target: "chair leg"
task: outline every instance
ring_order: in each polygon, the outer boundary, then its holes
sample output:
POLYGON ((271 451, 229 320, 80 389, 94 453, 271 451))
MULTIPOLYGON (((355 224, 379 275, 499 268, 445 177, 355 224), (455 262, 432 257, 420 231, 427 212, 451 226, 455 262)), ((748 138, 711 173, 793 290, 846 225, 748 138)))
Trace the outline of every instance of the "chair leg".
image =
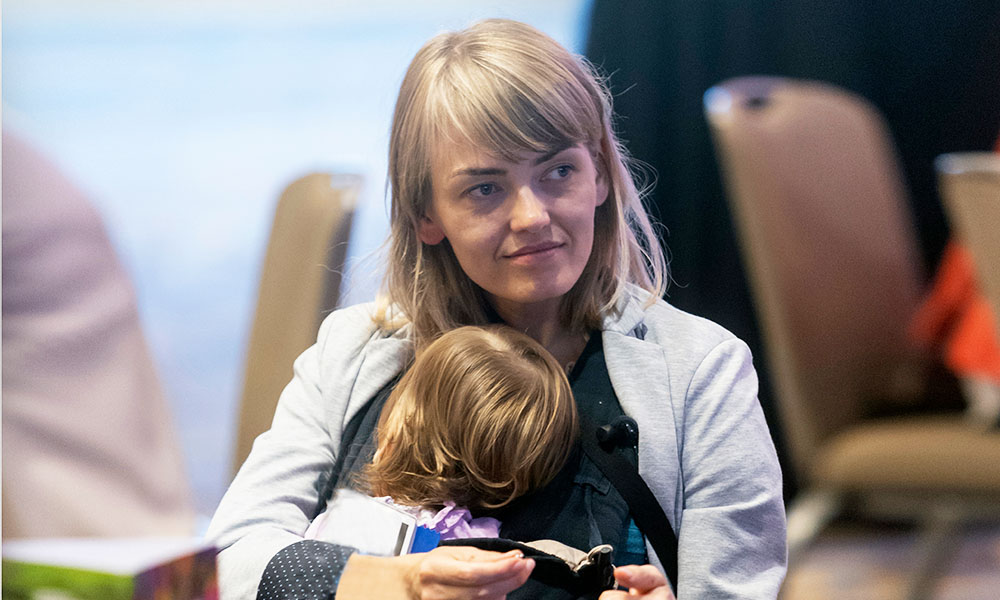
POLYGON ((841 513, 844 505, 843 494, 832 490, 817 490, 807 492, 789 506, 787 521, 788 564, 790 569, 799 562, 805 550, 822 530, 841 513))
POLYGON ((938 579, 948 571, 960 541, 959 532, 963 519, 959 510, 952 506, 943 505, 936 507, 922 524, 912 565, 914 570, 907 583, 905 598, 909 600, 929 600, 934 597, 935 585, 938 579))

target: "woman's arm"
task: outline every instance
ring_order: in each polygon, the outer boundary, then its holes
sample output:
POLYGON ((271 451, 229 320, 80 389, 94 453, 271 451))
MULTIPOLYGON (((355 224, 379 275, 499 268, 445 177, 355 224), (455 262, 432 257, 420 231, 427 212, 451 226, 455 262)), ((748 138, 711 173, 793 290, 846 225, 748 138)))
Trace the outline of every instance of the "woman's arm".
POLYGON ((683 484, 683 509, 679 537, 679 589, 683 598, 775 598, 785 573, 786 561, 786 535, 781 473, 769 431, 757 398, 757 379, 748 348, 738 339, 730 339, 715 346, 704 358, 690 381, 684 403, 681 473, 683 484))
POLYGON ((315 540, 304 540, 281 549, 270 561, 259 584, 256 596, 257 600, 328 600, 335 597, 341 600, 482 599, 502 599, 511 591, 523 585, 533 568, 535 562, 515 551, 506 553, 490 552, 471 547, 440 547, 429 552, 395 557, 382 557, 359 554, 348 548, 315 540))
MULTIPOLYGON (((336 312, 323 322, 316 343, 295 361, 293 379, 281 394, 271 429, 256 440, 249 456, 222 500, 206 535, 221 550, 218 560, 220 591, 224 599, 251 599, 257 597, 258 585, 271 560, 285 548, 300 542, 317 507, 320 492, 334 462, 340 431, 330 432, 331 414, 344 410, 358 371, 357 365, 373 330, 370 319, 361 307, 336 312)), ((322 546, 310 547, 314 559, 324 562, 322 546)))
POLYGON ((313 346, 295 362, 295 377, 282 394, 271 429, 256 440, 251 453, 223 498, 206 535, 221 551, 218 558, 220 592, 223 599, 252 599, 257 597, 258 584, 269 562, 283 549, 301 541, 318 502, 318 483, 334 462, 334 452, 322 418, 320 393, 308 373, 317 359, 317 350, 313 346))
POLYGON ((501 600, 509 593, 524 584, 534 567, 534 560, 525 558, 517 551, 502 553, 481 550, 476 547, 438 547, 430 552, 391 558, 353 555, 342 575, 336 593, 337 600, 464 600, 468 599, 501 600))
POLYGON ((271 429, 255 441, 252 451, 219 506, 206 536, 221 549, 218 560, 220 593, 224 600, 296 598, 371 598, 373 590, 408 590, 411 598, 501 597, 524 583, 533 568, 533 561, 473 548, 442 548, 423 554, 394 558, 368 557, 355 554, 353 549, 320 541, 303 539, 334 461, 349 394, 372 395, 385 384, 365 374, 378 372, 387 382, 406 363, 402 352, 372 350, 393 341, 374 337, 369 314, 359 307, 336 312, 324 321, 316 344, 295 360, 293 380, 282 393, 271 429))

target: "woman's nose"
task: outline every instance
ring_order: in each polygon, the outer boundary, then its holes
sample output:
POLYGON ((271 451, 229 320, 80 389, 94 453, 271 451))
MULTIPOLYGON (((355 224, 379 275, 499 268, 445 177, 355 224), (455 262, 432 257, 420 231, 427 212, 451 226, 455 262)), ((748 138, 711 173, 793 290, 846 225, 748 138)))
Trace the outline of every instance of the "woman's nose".
POLYGON ((519 188, 515 198, 511 218, 511 229, 515 231, 538 231, 549 225, 550 221, 548 208, 542 198, 538 197, 530 186, 525 185, 519 188))

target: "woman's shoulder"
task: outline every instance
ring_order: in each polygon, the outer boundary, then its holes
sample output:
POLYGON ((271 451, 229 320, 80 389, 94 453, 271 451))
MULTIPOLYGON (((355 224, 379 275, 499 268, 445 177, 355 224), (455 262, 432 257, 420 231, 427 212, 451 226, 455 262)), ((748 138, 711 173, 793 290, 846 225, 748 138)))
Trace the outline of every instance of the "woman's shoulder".
POLYGON ((338 345, 353 340, 366 341, 385 338, 407 339, 409 335, 409 325, 392 307, 384 308, 376 301, 371 301, 338 308, 322 319, 317 340, 321 343, 330 337, 337 337, 338 345))
POLYGON ((738 341, 737 337, 726 328, 711 320, 682 310, 670 304, 666 300, 660 299, 648 308, 645 322, 649 330, 648 336, 662 345, 668 341, 670 346, 685 347, 689 349, 702 348, 708 350, 726 342, 738 341))
POLYGON ((328 412, 333 415, 330 430, 337 431, 365 403, 372 398, 395 376, 402 371, 412 358, 412 347, 408 325, 397 326, 385 319, 375 301, 337 309, 323 320, 315 346, 303 355, 311 357, 304 367, 310 365, 316 374, 316 384, 324 396, 328 412))
POLYGON ((652 298, 643 290, 635 289, 625 304, 618 319, 606 324, 602 337, 605 345, 605 354, 610 370, 614 370, 620 382, 640 375, 646 386, 652 385, 650 373, 661 373, 668 381, 662 382, 683 396, 693 380, 701 374, 730 370, 742 373, 746 365, 752 365, 752 357, 747 345, 725 328, 709 320, 684 311, 659 298, 652 298))
POLYGON ((377 355, 406 353, 410 347, 409 325, 390 311, 385 310, 375 301, 348 306, 335 310, 323 319, 318 332, 316 344, 321 361, 327 366, 334 366, 337 357, 352 362, 373 353, 377 355))
POLYGON ((665 350, 692 354, 707 353, 721 344, 729 342, 740 342, 738 338, 724 327, 710 320, 679 309, 662 298, 652 298, 649 292, 637 287, 629 288, 629 294, 621 304, 618 319, 604 325, 606 330, 618 331, 660 346, 665 350))

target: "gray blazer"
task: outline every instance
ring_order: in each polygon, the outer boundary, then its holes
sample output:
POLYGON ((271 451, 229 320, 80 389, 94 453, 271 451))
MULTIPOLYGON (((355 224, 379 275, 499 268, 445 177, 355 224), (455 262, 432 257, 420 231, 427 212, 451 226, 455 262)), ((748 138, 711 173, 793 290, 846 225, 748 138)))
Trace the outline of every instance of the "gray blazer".
MULTIPOLYGON (((618 307, 620 316, 604 319, 602 338, 609 377, 624 411, 640 423, 639 471, 663 507, 679 537, 679 598, 775 598, 785 573, 786 537, 781 474, 769 432, 757 399, 757 380, 748 347, 719 325, 680 311, 660 299, 646 307, 647 293, 634 288, 618 307)), ((412 352, 407 326, 389 334, 377 328, 372 319, 374 305, 364 304, 336 311, 323 321, 316 344, 296 359, 293 379, 282 393, 271 430, 261 435, 222 501, 207 534, 218 545, 220 588, 224 599, 252 599, 267 562, 282 548, 301 540, 318 501, 317 483, 334 462, 344 424, 409 362, 412 352)), ((652 547, 647 544, 651 562, 660 566, 652 547)))

